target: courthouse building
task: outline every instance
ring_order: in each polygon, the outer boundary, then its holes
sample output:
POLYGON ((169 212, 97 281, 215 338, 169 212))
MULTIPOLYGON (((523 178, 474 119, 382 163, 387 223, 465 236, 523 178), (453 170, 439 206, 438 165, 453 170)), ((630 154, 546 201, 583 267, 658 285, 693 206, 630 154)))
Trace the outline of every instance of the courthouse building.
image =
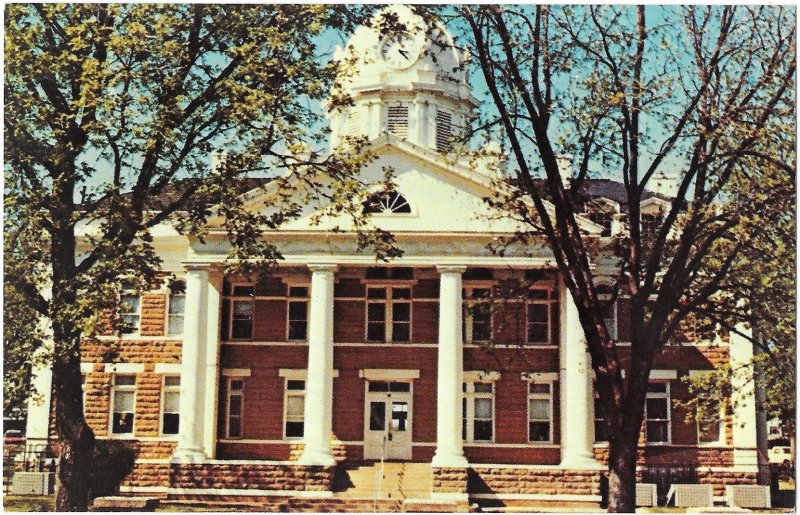
MULTIPOLYGON (((167 224, 153 232, 154 246, 164 262, 164 281, 143 295, 122 295, 131 332, 84 342, 83 363, 86 420, 99 438, 126 440, 138 450, 137 464, 122 492, 176 496, 326 497, 336 495, 335 476, 357 464, 399 462, 424 468, 430 480, 425 488, 434 497, 466 499, 599 501, 608 447, 594 394, 593 377, 577 313, 545 242, 499 255, 486 246, 518 229, 516 223, 493 212, 484 198, 497 195, 498 161, 487 158, 474 162, 455 157, 450 138, 478 105, 462 68, 463 56, 447 46, 451 37, 444 29, 383 39, 374 27, 359 27, 340 56, 359 56, 348 86, 354 106, 329 114, 333 147, 346 136, 366 136, 377 157, 361 171, 367 180, 380 181, 385 166, 393 169, 397 191, 369 208, 375 225, 393 233, 405 254, 385 265, 368 252, 357 252, 353 232, 332 230, 343 220, 312 221, 313 205, 298 219, 263 234, 285 256, 266 282, 224 274, 222 266, 228 249, 225 231, 214 224, 204 242, 179 235, 167 224), (501 294, 515 284, 516 295, 501 294)), ((639 466, 643 482, 655 471, 682 470, 675 482, 711 483, 719 497, 727 484, 756 482, 756 411, 751 397, 721 407, 719 422, 697 425, 676 402, 689 396, 683 379, 736 359, 745 363, 753 350, 745 340, 699 341, 687 332, 682 345, 669 346, 656 357, 648 392, 639 466)), ((623 228, 626 211, 620 183, 596 180, 586 186, 595 199, 578 221, 601 248, 623 228)), ((626 358, 628 300, 622 295, 608 311, 607 320, 626 358)), ((31 406, 28 438, 48 437, 49 402, 31 406)), ((276 192, 269 185, 245 195, 248 209, 268 211, 276 192)), ((644 216, 657 217, 669 200, 652 193, 643 202, 644 216)), ((614 273, 613 262, 600 256, 594 266, 600 283, 614 273)), ((48 392, 48 375, 41 372, 36 382, 48 392)))

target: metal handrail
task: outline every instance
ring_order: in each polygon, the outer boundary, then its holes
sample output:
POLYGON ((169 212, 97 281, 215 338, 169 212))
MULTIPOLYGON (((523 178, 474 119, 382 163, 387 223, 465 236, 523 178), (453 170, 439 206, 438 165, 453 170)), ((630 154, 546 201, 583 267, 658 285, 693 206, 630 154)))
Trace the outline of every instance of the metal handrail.
POLYGON ((380 467, 378 471, 378 477, 376 483, 376 493, 374 501, 374 511, 377 512, 377 506, 378 500, 381 496, 382 492, 382 483, 384 476, 385 471, 384 466, 387 443, 387 434, 384 434, 382 439, 381 454, 380 463, 380 467))

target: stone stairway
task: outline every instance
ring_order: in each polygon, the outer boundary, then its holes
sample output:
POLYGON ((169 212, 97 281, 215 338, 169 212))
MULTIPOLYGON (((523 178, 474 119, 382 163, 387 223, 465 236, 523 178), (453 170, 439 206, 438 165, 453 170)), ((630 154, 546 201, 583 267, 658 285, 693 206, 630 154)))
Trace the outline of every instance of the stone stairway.
POLYGON ((334 478, 333 489, 335 497, 346 498, 373 498, 398 500, 411 499, 423 499, 430 498, 432 480, 430 464, 424 463, 386 462, 382 465, 378 463, 344 463, 339 465, 334 478))

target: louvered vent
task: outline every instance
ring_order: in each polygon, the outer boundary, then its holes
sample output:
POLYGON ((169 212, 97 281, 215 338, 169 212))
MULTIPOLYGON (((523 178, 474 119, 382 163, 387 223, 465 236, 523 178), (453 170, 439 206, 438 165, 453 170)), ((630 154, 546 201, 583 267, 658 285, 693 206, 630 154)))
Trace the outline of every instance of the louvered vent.
POLYGON ((408 107, 401 105, 390 105, 387 112, 388 120, 387 124, 389 132, 399 137, 404 138, 408 137, 408 107))
POLYGON ((359 136, 361 133, 361 112, 355 109, 351 109, 348 115, 347 124, 347 136, 359 136))
POLYGON ((636 483, 636 506, 653 507, 657 506, 657 485, 654 483, 636 483))
POLYGON ((708 484, 673 484, 667 497, 671 497, 671 493, 674 493, 676 507, 713 507, 712 485, 708 484))
POLYGON ((452 135, 452 117, 450 113, 442 110, 437 110, 436 115, 436 145, 437 151, 444 153, 449 152, 452 148, 452 143, 451 139, 452 135))

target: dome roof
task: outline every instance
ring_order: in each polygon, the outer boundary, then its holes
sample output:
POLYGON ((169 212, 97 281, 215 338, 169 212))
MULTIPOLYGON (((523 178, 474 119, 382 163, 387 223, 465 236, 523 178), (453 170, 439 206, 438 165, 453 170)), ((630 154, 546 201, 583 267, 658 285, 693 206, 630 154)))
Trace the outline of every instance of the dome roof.
POLYGON ((471 97, 464 67, 464 56, 455 46, 452 37, 442 24, 437 22, 426 22, 407 5, 393 4, 382 9, 373 16, 368 25, 359 27, 350 38, 344 48, 338 47, 333 58, 343 66, 339 85, 345 93, 355 94, 359 92, 380 89, 433 89, 463 100, 471 97))

